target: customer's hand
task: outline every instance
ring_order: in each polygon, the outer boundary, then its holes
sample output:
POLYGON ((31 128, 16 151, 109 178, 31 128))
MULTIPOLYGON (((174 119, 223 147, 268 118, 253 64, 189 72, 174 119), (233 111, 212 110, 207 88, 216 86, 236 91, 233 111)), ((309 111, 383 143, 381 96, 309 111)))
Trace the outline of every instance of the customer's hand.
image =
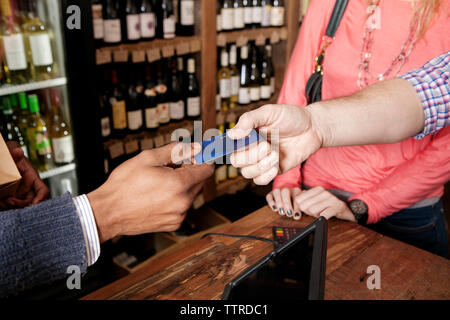
POLYGON ((304 108, 290 105, 266 105, 258 109, 243 114, 234 128, 228 131, 229 138, 234 139, 240 139, 249 135, 252 129, 258 129, 261 135, 267 137, 267 142, 265 141, 253 144, 244 150, 238 151, 233 154, 230 159, 233 166, 240 168, 244 177, 249 179, 253 179, 256 184, 264 185, 270 183, 279 172, 283 173, 291 169, 300 164, 321 147, 323 142, 323 134, 316 123, 314 118, 308 107, 304 108), (274 136, 270 131, 274 132, 278 131, 278 137, 274 136))
POLYGON ((114 170, 107 181, 100 187, 87 195, 94 213, 101 243, 117 235, 132 235, 155 232, 173 231, 179 228, 185 216, 195 197, 200 191, 205 180, 213 174, 214 167, 206 164, 200 165, 184 165, 178 168, 168 167, 172 164, 171 157, 172 151, 178 144, 172 144, 162 148, 144 151, 137 156, 127 161, 114 170))
POLYGON ((38 171, 34 168, 29 160, 25 157, 24 153, 17 142, 10 141, 6 143, 14 161, 22 178, 17 189, 16 194, 5 199, 0 202, 0 207, 6 209, 19 208, 23 208, 33 204, 37 204, 47 199, 50 193, 48 188, 40 178, 38 171))
POLYGON ((316 218, 323 217, 327 219, 327 220, 333 217, 344 220, 355 222, 357 222, 353 214, 348 207, 346 203, 338 198, 328 191, 321 187, 317 187, 303 191, 299 194, 295 196, 294 202, 294 206, 303 212, 303 213, 316 218))
POLYGON ((273 211, 277 212, 281 215, 285 215, 298 221, 301 217, 301 211, 296 202, 294 201, 295 197, 301 194, 301 189, 297 187, 298 188, 278 188, 274 189, 266 195, 266 201, 273 211))

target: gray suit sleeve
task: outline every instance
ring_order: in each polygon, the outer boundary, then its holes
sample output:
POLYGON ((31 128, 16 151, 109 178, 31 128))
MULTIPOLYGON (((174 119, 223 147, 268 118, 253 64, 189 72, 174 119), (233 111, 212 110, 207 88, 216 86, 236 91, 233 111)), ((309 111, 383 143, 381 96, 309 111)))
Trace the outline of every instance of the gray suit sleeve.
POLYGON ((86 251, 83 233, 77 210, 69 193, 60 197, 23 209, 0 212, 0 296, 11 295, 31 288, 35 286, 53 282, 69 276, 66 269, 72 265, 78 266, 83 275, 86 271, 86 251))

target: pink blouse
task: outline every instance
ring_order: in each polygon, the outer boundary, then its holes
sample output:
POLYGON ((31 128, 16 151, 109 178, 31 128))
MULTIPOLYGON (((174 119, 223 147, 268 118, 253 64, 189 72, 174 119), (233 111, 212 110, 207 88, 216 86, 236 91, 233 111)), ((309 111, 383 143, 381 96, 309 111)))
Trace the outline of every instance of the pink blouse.
MULTIPOLYGON (((396 144, 341 147, 322 149, 308 159, 301 171, 297 168, 277 177, 274 182, 274 188, 292 187, 300 185, 302 176, 305 184, 312 187, 319 186, 329 189, 340 189, 354 193, 353 198, 360 199, 366 202, 369 208, 369 216, 368 223, 376 223, 382 218, 409 207, 421 200, 432 197, 442 197, 444 184, 450 179, 450 127, 436 134, 420 140, 408 139, 396 144)), ((325 54, 322 96, 324 100, 356 93, 360 89, 357 84, 361 51, 367 14, 367 2, 363 0, 351 0, 348 5, 333 42, 328 48, 325 54)), ((306 106, 305 85, 313 70, 314 60, 318 53, 334 5, 336 0, 312 0, 301 28, 297 43, 287 70, 278 103, 306 106)), ((380 0, 380 28, 375 30, 370 70, 373 75, 384 73, 398 54, 402 45, 409 35, 409 26, 412 13, 411 1, 406 0, 380 0)), ((438 16, 429 27, 423 38, 418 41, 414 49, 398 75, 420 67, 428 61, 450 49, 450 39, 448 32, 450 25, 448 14, 450 7, 450 0, 444 0, 438 16)))

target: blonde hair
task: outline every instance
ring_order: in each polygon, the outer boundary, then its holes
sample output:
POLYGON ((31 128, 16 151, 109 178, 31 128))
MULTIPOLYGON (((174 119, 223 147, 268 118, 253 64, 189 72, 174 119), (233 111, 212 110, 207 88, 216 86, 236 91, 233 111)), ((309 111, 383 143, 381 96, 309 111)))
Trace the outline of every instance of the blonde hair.
MULTIPOLYGON (((416 30, 417 39, 419 39, 423 36, 435 17, 438 15, 439 10, 443 0, 411 0, 413 7, 413 13, 411 17, 411 26, 415 26, 416 30)), ((366 0, 369 6, 370 5, 378 4, 380 0, 366 0)))

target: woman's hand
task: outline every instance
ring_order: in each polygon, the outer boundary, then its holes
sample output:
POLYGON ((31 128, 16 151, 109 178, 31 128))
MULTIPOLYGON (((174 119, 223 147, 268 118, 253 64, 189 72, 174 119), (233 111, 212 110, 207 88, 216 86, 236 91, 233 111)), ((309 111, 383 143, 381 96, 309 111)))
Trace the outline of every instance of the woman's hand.
POLYGON ((266 195, 266 199, 268 204, 272 209, 273 211, 277 212, 281 215, 286 215, 287 217, 291 217, 296 220, 299 220, 301 217, 301 211, 293 200, 302 192, 300 188, 282 188, 280 189, 274 189, 266 195))
POLYGON ((344 220, 356 222, 356 220, 353 214, 350 210, 345 202, 339 199, 328 191, 321 187, 316 187, 302 192, 294 197, 294 207, 298 208, 304 213, 315 218, 324 217, 328 220, 333 217, 344 220))

